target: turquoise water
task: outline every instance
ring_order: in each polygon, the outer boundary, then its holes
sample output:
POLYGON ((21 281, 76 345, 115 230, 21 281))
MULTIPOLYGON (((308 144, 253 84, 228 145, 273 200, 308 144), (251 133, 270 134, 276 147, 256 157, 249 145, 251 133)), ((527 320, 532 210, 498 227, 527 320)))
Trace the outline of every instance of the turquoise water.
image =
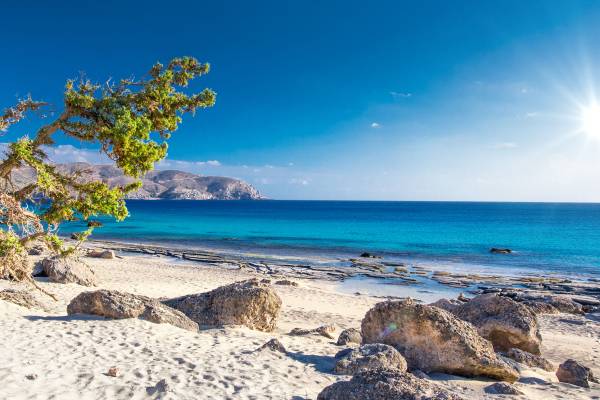
POLYGON ((350 257, 366 251, 383 255, 387 258, 419 263, 439 263, 495 272, 513 270, 590 276, 600 274, 600 204, 499 203, 447 202, 373 202, 333 201, 135 201, 127 201, 132 216, 122 223, 105 221, 106 225, 95 232, 94 238, 152 242, 167 242, 184 246, 299 255, 305 254, 350 257), (507 247, 516 251, 513 255, 489 254, 490 247, 507 247))

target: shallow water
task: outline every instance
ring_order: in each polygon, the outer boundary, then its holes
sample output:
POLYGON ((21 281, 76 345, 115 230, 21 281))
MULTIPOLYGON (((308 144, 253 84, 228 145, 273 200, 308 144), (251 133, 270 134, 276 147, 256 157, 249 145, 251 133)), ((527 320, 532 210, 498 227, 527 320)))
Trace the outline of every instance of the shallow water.
MULTIPOLYGON (((417 264, 431 264, 475 272, 508 273, 545 273, 584 277, 600 275, 600 204, 505 203, 443 202, 365 202, 343 201, 131 201, 127 203, 132 216, 120 224, 104 220, 106 225, 94 233, 95 239, 114 239, 216 249, 291 259, 328 263, 355 256, 365 251, 381 254, 388 260, 396 260, 417 264), (490 247, 508 247, 516 252, 509 255, 489 254, 490 247)), ((67 233, 82 226, 73 225, 63 228, 62 233, 67 233)))

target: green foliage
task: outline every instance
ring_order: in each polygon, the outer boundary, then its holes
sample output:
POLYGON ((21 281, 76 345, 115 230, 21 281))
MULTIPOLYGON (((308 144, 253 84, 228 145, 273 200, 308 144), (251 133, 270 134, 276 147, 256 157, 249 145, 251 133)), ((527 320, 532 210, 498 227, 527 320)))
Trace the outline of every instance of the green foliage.
MULTIPOLYGON (((209 65, 201 63, 191 57, 175 58, 165 66, 159 63, 152 67, 146 79, 141 80, 123 79, 117 83, 95 84, 85 79, 68 81, 65 88, 63 111, 55 120, 39 129, 33 137, 23 136, 11 143, 4 158, 0 163, 0 189, 6 197, 0 198, 0 251, 14 251, 35 239, 43 239, 49 249, 60 254, 72 253, 73 248, 64 248, 63 242, 54 234, 61 221, 85 220, 102 215, 112 216, 119 222, 129 215, 124 199, 125 195, 142 187, 140 178, 166 156, 168 147, 167 142, 182 120, 183 114, 215 105, 216 94, 208 88, 196 93, 188 94, 183 91, 193 80, 209 72, 209 65), (133 183, 112 188, 102 181, 84 182, 78 174, 68 175, 50 163, 44 150, 54 144, 54 135, 60 133, 101 149, 125 174, 133 179, 133 183), (37 215, 38 221, 26 229, 17 222, 8 222, 8 216, 25 202, 37 201, 41 212, 37 215), (15 187, 12 183, 12 172, 21 167, 30 167, 36 172, 36 183, 23 187, 15 187)), ((0 134, 24 118, 28 112, 39 110, 47 104, 26 98, 0 115, 0 134)), ((90 223, 82 235, 83 240, 91 234, 97 223, 90 223)), ((0 264, 3 256, 0 252, 0 264)))

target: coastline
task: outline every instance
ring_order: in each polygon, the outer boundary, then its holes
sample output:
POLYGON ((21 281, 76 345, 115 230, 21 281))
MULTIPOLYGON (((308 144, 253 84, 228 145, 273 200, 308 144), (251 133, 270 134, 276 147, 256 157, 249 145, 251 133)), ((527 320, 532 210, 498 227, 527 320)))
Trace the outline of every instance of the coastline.
POLYGON ((594 302, 594 296, 600 294, 600 281, 593 278, 581 279, 570 279, 552 274, 527 274, 524 270, 518 274, 504 273, 466 272, 462 269, 453 268, 447 264, 407 264, 382 258, 367 258, 358 256, 351 258, 335 258, 287 256, 252 253, 224 251, 195 247, 160 245, 120 241, 90 240, 89 244, 94 247, 126 253, 168 257, 187 262, 212 265, 223 268, 232 268, 269 276, 330 281, 338 283, 337 287, 342 291, 347 287, 354 288, 356 292, 389 299, 411 297, 427 301, 434 301, 445 296, 454 297, 462 293, 467 296, 472 296, 505 290, 510 291, 534 293, 538 295, 565 295, 574 296, 594 302), (397 290, 382 290, 381 286, 395 288, 397 290), (369 286, 375 286, 374 290, 368 291, 369 286), (382 291, 387 294, 380 295, 382 291))
MULTIPOLYGON (((133 249, 121 243, 88 242, 82 250, 115 248, 115 259, 82 258, 93 270, 99 281, 96 288, 50 282, 45 278, 37 278, 38 284, 58 297, 57 303, 36 291, 34 296, 47 307, 47 311, 23 308, 0 300, 0 329, 3 333, 0 352, 6 355, 0 373, 3 384, 2 395, 10 399, 45 398, 118 399, 122 398, 217 399, 314 399, 324 387, 350 377, 332 373, 336 353, 345 348, 320 335, 293 336, 288 333, 295 328, 314 328, 327 324, 335 325, 335 337, 345 328, 360 328, 365 313, 378 302, 402 296, 372 296, 361 293, 344 293, 339 284, 352 279, 351 272, 341 268, 331 271, 329 267, 299 268, 292 266, 254 263, 243 268, 239 261, 209 252, 194 253, 185 259, 170 255, 156 254, 158 249, 138 245, 133 249), (84 315, 66 315, 66 306, 78 293, 102 288, 158 298, 168 298, 207 291, 234 282, 251 278, 268 279, 282 300, 282 308, 275 332, 265 333, 238 326, 202 330, 195 334, 167 324, 157 324, 137 319, 113 320, 84 315), (255 351, 272 337, 278 339, 287 349, 287 354, 255 351), (164 379, 170 389, 165 393, 155 391, 157 383, 164 379), (293 280, 298 286, 274 284, 281 279, 293 280), (107 376, 107 369, 117 367, 120 371, 117 377, 107 376)), ((539 316, 542 338, 542 355, 556 365, 568 358, 579 359, 595 371, 600 371, 600 320, 596 315, 553 314, 539 316)), ((521 379, 513 385, 531 399, 589 399, 600 395, 600 388, 584 389, 558 382, 555 374, 535 368, 520 366, 521 379)), ((493 381, 483 378, 467 378, 433 372, 427 379, 455 394, 471 400, 498 398, 485 392, 485 388, 493 381)), ((387 273, 363 265, 359 270, 384 280, 387 273)), ((28 287, 0 279, 0 289, 28 287)), ((486 279, 495 286, 505 285, 508 281, 486 279)))

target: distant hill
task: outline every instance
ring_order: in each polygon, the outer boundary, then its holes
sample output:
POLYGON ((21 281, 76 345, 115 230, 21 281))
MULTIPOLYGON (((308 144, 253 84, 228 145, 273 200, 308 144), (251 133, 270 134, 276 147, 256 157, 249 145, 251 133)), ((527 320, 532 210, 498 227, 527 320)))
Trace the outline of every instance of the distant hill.
MULTIPOLYGON (((214 176, 203 176, 176 170, 157 170, 149 172, 142 180, 143 184, 141 189, 129 195, 128 198, 133 199, 205 200, 258 200, 264 198, 255 188, 246 182, 238 179, 214 176)), ((102 180, 111 186, 122 185, 132 182, 131 178, 125 176, 117 167, 110 165, 96 165, 85 163, 70 163, 68 164, 59 164, 58 167, 61 171, 69 173, 82 172, 82 180, 102 180)), ((16 172, 13 176, 13 181, 19 186, 31 183, 34 178, 33 170, 24 168, 16 172)))

